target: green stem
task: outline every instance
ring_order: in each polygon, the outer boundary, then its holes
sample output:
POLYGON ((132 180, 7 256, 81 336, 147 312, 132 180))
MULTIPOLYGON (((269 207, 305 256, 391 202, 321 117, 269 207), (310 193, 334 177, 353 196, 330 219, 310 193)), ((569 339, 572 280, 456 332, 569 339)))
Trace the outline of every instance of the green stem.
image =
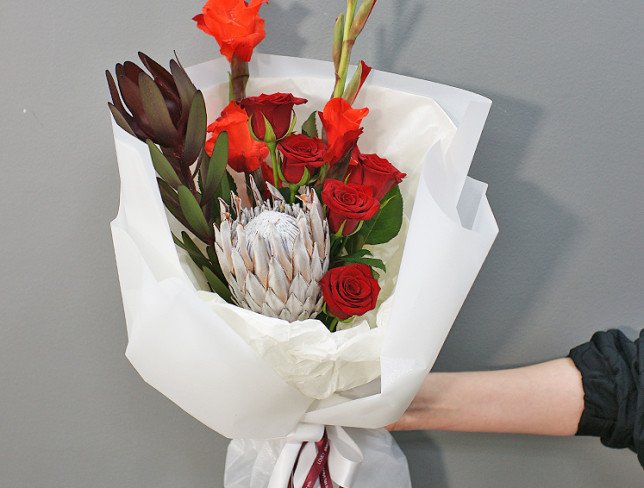
POLYGON ((327 175, 329 166, 326 163, 320 170, 320 172, 317 180, 316 183, 317 186, 321 186, 323 183, 327 175))
POLYGON ((339 321, 340 320, 336 317, 334 317, 329 326, 329 330, 332 332, 334 332, 336 328, 339 321))
POLYGON ((270 143, 266 143, 269 149, 270 155, 273 174, 273 183, 276 188, 279 188, 281 183, 278 174, 278 161, 277 157, 276 148, 277 144, 274 142, 270 143))
POLYGON ((333 98, 342 97, 344 92, 349 64, 351 56, 351 52, 355 39, 348 38, 349 36, 355 13, 357 5, 357 0, 348 0, 344 26, 342 48, 338 72, 336 75, 336 82, 333 94, 333 98))

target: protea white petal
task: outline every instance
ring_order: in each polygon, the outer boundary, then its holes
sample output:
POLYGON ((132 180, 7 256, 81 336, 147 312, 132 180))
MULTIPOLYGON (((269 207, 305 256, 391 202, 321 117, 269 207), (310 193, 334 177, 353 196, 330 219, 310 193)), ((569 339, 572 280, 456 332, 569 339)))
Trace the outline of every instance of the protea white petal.
POLYGON ((294 278, 291 284, 289 292, 290 294, 289 300, 292 296, 293 297, 297 298, 300 304, 304 302, 307 296, 307 292, 308 286, 307 282, 306 282, 299 273, 294 278))
POLYGON ((284 301, 280 300, 273 291, 269 289, 267 292, 264 304, 262 306, 262 310, 265 315, 274 316, 279 316, 280 311, 284 308, 284 301))
POLYGON ((236 304, 258 313, 291 321, 308 319, 318 314, 322 308, 323 300, 318 283, 328 268, 329 262, 330 240, 328 224, 324 218, 321 204, 313 189, 301 188, 299 197, 300 203, 288 204, 277 188, 267 185, 271 199, 263 200, 260 191, 251 178, 251 192, 255 202, 252 208, 241 208, 241 199, 233 194, 231 198, 232 207, 220 200, 221 224, 215 231, 215 250, 236 304))
POLYGON ((240 290, 242 294, 245 294, 246 282, 246 278, 248 271, 244 262, 238 251, 236 249, 232 249, 231 254, 232 259, 234 268, 235 280, 238 284, 240 290))
POLYGON ((300 234, 295 241, 293 251, 294 274, 297 273, 301 275, 307 283, 312 279, 310 267, 310 258, 308 253, 307 253, 303 238, 300 234))
POLYGON ((289 281, 284 271, 279 263, 276 259, 271 259, 269 266, 269 287, 283 303, 287 301, 290 286, 289 281))
POLYGON ((315 243, 311 259, 311 274, 313 282, 319 282, 322 278, 326 271, 322 266, 322 263, 319 257, 318 245, 319 244, 315 243))
POLYGON ((293 280, 293 266, 290 257, 289 258, 287 247, 283 241, 278 236, 277 232, 273 232, 269 237, 269 242, 273 256, 275 257, 284 271, 288 280, 293 280))
MULTIPOLYGON (((224 257, 223 260, 225 260, 229 270, 233 271, 233 264, 231 254, 232 249, 231 232, 231 223, 227 220, 222 222, 220 227, 221 239, 221 245, 224 257)), ((220 261, 223 259, 219 257, 220 261)))
POLYGON ((248 273, 246 279, 246 298, 251 300, 258 304, 264 303, 266 292, 266 288, 262 286, 258 279, 256 275, 252 273, 248 273))
POLYGON ((254 272, 262 285, 266 288, 268 287, 269 257, 269 253, 265 241, 257 234, 253 240, 252 251, 252 255, 254 266, 254 272))
POLYGON ((322 259, 324 258, 324 254, 320 254, 320 250, 322 253, 324 250, 325 233, 324 230, 323 222, 317 214, 317 212, 312 212, 310 218, 310 223, 311 231, 313 238, 314 242, 320 244, 318 248, 318 256, 322 259))
POLYGON ((274 202, 284 202, 284 198, 277 188, 276 188, 272 185, 270 183, 266 183, 266 185, 272 198, 274 202))
POLYGON ((254 270, 253 262, 249 254, 246 239, 246 234, 243 225, 238 225, 236 228, 237 239, 236 248, 243 260, 247 269, 250 271, 254 270))

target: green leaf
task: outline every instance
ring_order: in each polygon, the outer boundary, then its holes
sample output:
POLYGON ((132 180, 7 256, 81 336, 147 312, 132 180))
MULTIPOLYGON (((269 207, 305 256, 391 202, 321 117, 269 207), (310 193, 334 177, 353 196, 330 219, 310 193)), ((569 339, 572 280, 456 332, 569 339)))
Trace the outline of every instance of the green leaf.
POLYGON ((176 245, 185 250, 196 265, 200 268, 209 265, 208 261, 204 256, 199 249, 186 232, 182 232, 182 240, 173 234, 173 239, 176 245))
POLYGON ((181 210, 177 193, 170 185, 160 178, 157 178, 161 197, 165 206, 178 221, 188 229, 192 230, 181 210))
POLYGON ((109 108, 116 122, 120 127, 131 135, 137 137, 130 125, 120 111, 110 102, 108 102, 109 108))
MULTIPOLYGON (((276 136, 273 128, 270 122, 266 116, 262 113, 262 116, 264 120, 265 128, 265 132, 263 141, 270 144, 271 143, 275 144, 276 140, 276 136)), ((250 122, 250 117, 249 120, 250 122)))
POLYGON ((182 212, 190 226, 197 236, 205 242, 211 241, 213 237, 214 233, 213 229, 208 225, 201 208, 191 191, 185 186, 180 186, 178 189, 179 202, 182 212))
POLYGON ((382 260, 376 258, 358 257, 348 257, 347 256, 340 258, 344 263, 364 264, 369 266, 369 267, 381 269, 382 271, 386 271, 386 267, 382 260))
POLYGON ((177 188, 182 185, 182 183, 174 169, 165 156, 158 147, 149 138, 146 142, 148 146, 154 168, 160 177, 172 187, 177 188))
POLYGON ((210 268, 222 281, 226 281, 221 268, 218 257, 216 254, 214 247, 209 245, 206 248, 207 255, 211 263, 210 268))
POLYGON ((178 136, 176 129, 173 124, 164 99, 159 88, 151 77, 142 71, 138 77, 141 99, 148 122, 154 133, 156 140, 154 141, 165 147, 172 147, 178 136))
MULTIPOLYGON (((222 196, 224 187, 221 192, 217 191, 222 187, 222 183, 225 179, 228 160, 228 134, 224 131, 218 135, 212 154, 207 166, 204 188, 204 201, 207 202, 218 196, 222 196)), ((230 189, 228 188, 226 194, 229 198, 230 189)))
POLYGON ((201 92, 198 90, 193 98, 189 113, 186 130, 186 135, 182 160, 185 165, 190 165, 194 163, 203 149, 206 136, 207 120, 205 102, 201 92))
POLYGON ((221 179, 221 184, 219 194, 220 198, 222 198, 229 206, 231 203, 231 191, 237 193, 237 189, 235 181, 230 173, 226 172, 226 177, 221 179))
POLYGON ((204 266, 202 270, 213 292, 217 293, 220 297, 229 302, 231 301, 231 292, 227 287, 209 268, 204 266))
POLYGON ((399 233, 403 220, 403 200, 398 186, 396 186, 382 199, 383 205, 377 214, 370 220, 365 223, 360 233, 366 244, 373 245, 385 243, 391 240, 399 233))
POLYGON ((309 137, 318 137, 317 120, 317 111, 313 111, 307 119, 302 126, 302 133, 309 137))
POLYGON ((176 60, 172 59, 170 62, 170 69, 179 93, 182 105, 182 110, 187 111, 190 109, 193 98, 197 90, 185 71, 181 65, 176 60))
POLYGON ((347 259, 360 258, 371 255, 371 251, 366 249, 361 249, 357 251, 346 256, 341 256, 340 259, 347 259))

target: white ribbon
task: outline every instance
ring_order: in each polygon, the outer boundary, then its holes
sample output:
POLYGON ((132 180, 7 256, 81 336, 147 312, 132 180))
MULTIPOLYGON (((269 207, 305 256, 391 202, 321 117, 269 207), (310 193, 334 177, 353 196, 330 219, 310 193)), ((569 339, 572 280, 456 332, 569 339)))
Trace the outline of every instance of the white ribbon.
MULTIPOLYGON (((302 486, 310 470, 317 455, 315 443, 324 437, 325 425, 300 423, 293 432, 288 435, 284 446, 278 458, 268 484, 267 488, 287 488, 292 473, 295 488, 302 486), (299 453, 300 454, 298 463, 294 474, 293 469, 299 453), (303 448, 302 443, 306 443, 303 448)), ((329 448, 328 464, 329 474, 334 483, 344 488, 349 488, 353 480, 358 466, 363 461, 363 455, 359 447, 342 427, 336 426, 326 426, 329 448)))

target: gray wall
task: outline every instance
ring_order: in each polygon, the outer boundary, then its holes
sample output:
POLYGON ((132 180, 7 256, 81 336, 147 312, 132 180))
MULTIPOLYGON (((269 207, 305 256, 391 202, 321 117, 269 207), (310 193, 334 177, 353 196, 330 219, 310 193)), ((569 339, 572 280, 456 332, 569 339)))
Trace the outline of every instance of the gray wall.
MULTIPOLYGON (((126 336, 108 224, 117 210, 118 180, 107 109, 103 70, 142 51, 166 61, 174 48, 188 65, 214 56, 214 42, 196 30, 189 18, 200 8, 200 1, 59 0, 55 2, 2 0, 0 20, 2 178, 0 192, 3 232, 0 236, 2 323, 0 330, 0 487, 220 487, 226 442, 142 382, 124 358, 126 336)), ((490 184, 489 197, 501 227, 499 239, 439 358, 438 370, 507 367, 561 356, 597 329, 621 327, 632 335, 644 320, 643 142, 643 0, 441 1, 381 0, 355 52, 378 68, 468 88, 495 101, 471 172, 490 184)), ((606 450, 596 440, 436 433, 411 433, 397 436, 409 457, 416 486, 438 488, 486 487, 641 487, 643 473, 632 453, 606 450)), ((266 11, 268 37, 262 51, 327 59, 329 31, 342 1, 272 0, 266 11)))

